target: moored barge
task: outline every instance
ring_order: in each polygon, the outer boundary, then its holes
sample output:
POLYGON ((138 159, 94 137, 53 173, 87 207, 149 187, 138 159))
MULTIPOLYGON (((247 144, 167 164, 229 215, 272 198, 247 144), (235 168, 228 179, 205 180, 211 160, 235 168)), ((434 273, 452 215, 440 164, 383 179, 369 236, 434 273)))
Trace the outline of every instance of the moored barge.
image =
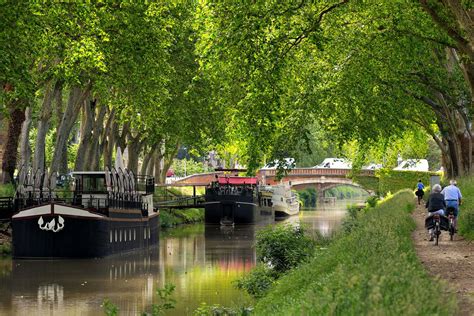
POLYGON ((158 243, 159 231, 159 213, 153 210, 154 177, 136 176, 130 171, 112 168, 113 170, 73 172, 73 191, 61 191, 56 189, 56 176, 29 172, 20 175, 14 205, 16 212, 12 217, 13 258, 87 258, 102 257, 117 253, 150 247, 158 243))

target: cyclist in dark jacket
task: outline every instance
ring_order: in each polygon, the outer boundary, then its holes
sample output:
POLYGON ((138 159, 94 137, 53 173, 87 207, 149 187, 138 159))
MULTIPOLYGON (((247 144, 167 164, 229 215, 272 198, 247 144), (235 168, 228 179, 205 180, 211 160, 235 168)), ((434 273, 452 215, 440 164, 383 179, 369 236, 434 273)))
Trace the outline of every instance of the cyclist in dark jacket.
MULTIPOLYGON (((441 193, 441 187, 439 184, 435 184, 432 189, 432 193, 429 195, 428 200, 426 203, 426 207, 428 210, 428 215, 429 217, 434 215, 435 214, 444 215, 444 211, 446 208, 446 203, 444 199, 444 195, 442 194, 441 193)), ((430 237, 430 241, 434 241, 433 229, 430 229, 429 232, 430 237)))

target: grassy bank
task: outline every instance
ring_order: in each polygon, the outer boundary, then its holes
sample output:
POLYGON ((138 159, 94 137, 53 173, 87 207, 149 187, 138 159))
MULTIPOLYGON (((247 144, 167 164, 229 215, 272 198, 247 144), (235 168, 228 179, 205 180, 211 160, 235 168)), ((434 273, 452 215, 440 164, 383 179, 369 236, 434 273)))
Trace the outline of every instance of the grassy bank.
POLYGON ((429 277, 416 256, 410 236, 415 224, 409 213, 414 207, 413 191, 405 190, 398 193, 375 208, 360 212, 350 225, 345 225, 346 231, 336 238, 328 248, 317 250, 310 262, 300 266, 278 281, 277 285, 263 298, 258 301, 255 310, 255 315, 307 315, 351 315, 368 314, 393 315, 397 314, 406 315, 452 315, 456 305, 453 297, 444 296, 441 285, 429 277))
POLYGON ((162 209, 160 211, 160 224, 162 228, 167 228, 174 227, 181 224, 186 224, 200 222, 204 221, 204 209, 200 208, 193 208, 191 209, 174 209, 170 210, 162 209))
POLYGON ((462 204, 460 208, 460 212, 458 226, 459 233, 470 240, 474 240, 474 177, 467 177, 459 179, 458 184, 462 194, 463 195, 462 204))

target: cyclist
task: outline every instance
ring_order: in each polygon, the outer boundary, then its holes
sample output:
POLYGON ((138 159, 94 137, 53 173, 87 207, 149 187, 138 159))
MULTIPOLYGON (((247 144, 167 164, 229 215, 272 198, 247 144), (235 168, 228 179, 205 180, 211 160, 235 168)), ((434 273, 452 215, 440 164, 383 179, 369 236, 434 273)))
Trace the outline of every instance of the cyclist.
MULTIPOLYGON (((454 208, 454 226, 456 229, 457 225, 457 220, 459 212, 459 207, 461 204, 462 199, 462 195, 459 188, 458 189, 456 180, 452 179, 451 181, 450 179, 450 185, 446 186, 441 192, 444 196, 445 202, 446 200, 446 206, 454 208)), ((444 214, 447 215, 449 214, 444 214)))
MULTIPOLYGON (((432 189, 432 193, 429 195, 428 200, 426 203, 426 207, 428 210, 428 217, 430 217, 436 214, 443 215, 444 215, 444 211, 446 207, 445 197, 441 194, 441 187, 439 184, 435 184, 432 189)), ((429 229, 429 233, 430 241, 434 241, 434 233, 433 229, 429 229)))
POLYGON ((418 204, 420 204, 422 197, 423 199, 424 193, 424 188, 425 188, 423 183, 422 183, 421 179, 420 179, 417 184, 417 190, 415 194, 417 195, 418 199, 418 204))

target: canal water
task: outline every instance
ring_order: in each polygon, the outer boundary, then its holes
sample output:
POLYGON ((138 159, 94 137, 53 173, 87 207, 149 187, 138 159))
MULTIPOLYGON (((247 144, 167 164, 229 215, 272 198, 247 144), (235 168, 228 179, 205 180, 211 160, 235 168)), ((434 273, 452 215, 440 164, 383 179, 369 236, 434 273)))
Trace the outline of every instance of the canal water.
MULTIPOLYGON (((244 293, 234 287, 233 282, 250 271, 256 263, 256 258, 254 246, 255 234, 263 225, 224 227, 196 224, 162 232, 159 246, 149 251, 92 260, 44 260, 39 261, 0 259, 0 315, 103 315, 102 302, 107 298, 119 308, 119 315, 138 315, 145 311, 150 312, 151 305, 160 303, 155 291, 169 282, 176 286, 173 296, 176 301, 176 308, 170 311, 170 315, 189 315, 204 302, 209 305, 218 304, 230 307, 252 304, 252 299, 244 293)), ((346 205, 355 201, 342 201, 335 204, 324 204, 318 210, 305 210, 285 221, 295 223, 304 223, 313 233, 318 232, 324 235, 329 235, 339 227, 346 212, 346 205)))

